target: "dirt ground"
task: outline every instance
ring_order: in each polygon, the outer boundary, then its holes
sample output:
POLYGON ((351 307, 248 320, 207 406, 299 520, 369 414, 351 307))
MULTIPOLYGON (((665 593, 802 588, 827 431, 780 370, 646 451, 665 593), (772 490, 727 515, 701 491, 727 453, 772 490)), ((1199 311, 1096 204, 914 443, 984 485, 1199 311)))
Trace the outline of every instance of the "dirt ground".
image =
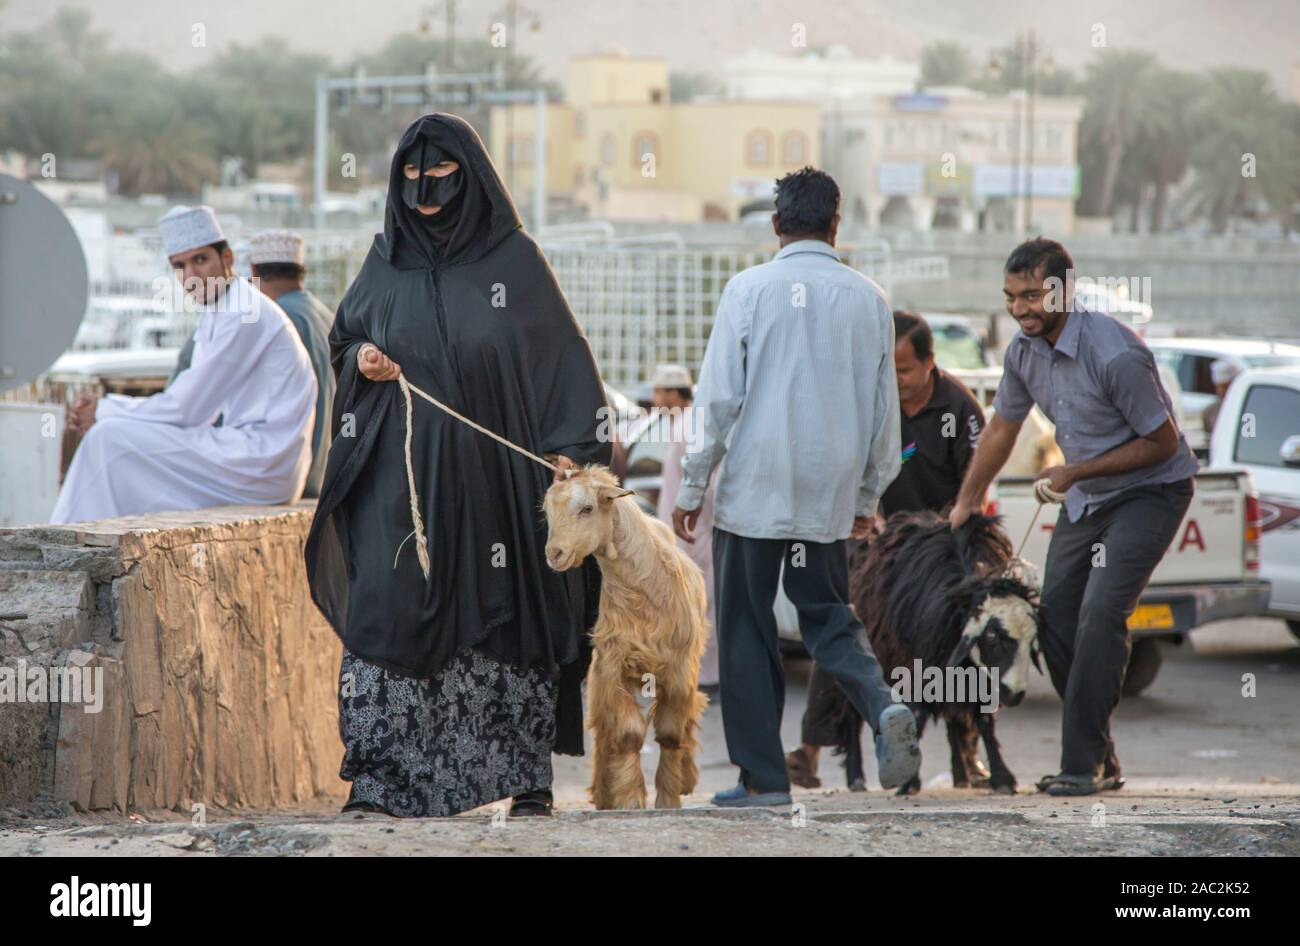
MULTIPOLYGON (((1036 677, 1026 702, 999 715, 997 732, 1022 788, 1013 798, 948 787, 946 739, 940 729, 928 730, 923 740, 923 793, 899 799, 873 785, 868 792, 847 792, 836 758, 822 758, 823 789, 795 791, 792 808, 734 811, 709 807, 709 795, 734 783, 737 774, 727 759, 719 712, 712 706, 704 724, 700 788, 679 811, 594 812, 587 803, 588 759, 556 758, 557 815, 551 819, 505 819, 503 803, 449 819, 398 820, 379 815, 340 815, 335 807, 289 812, 210 812, 206 825, 192 825, 187 813, 81 814, 50 804, 0 812, 0 855, 144 855, 148 856, 417 854, 440 855, 1019 855, 1106 856, 1159 855, 1300 855, 1300 648, 1278 621, 1236 621, 1197 631, 1190 646, 1168 649, 1160 675, 1145 695, 1123 701, 1113 727, 1128 782, 1123 791, 1089 799, 1055 799, 1032 793, 1032 781, 1057 767, 1059 703, 1045 680, 1036 677), (1252 680, 1255 696, 1242 693, 1252 680)), ((787 745, 796 745, 807 679, 807 662, 791 660, 783 731, 787 745)), ((658 756, 651 740, 643 755, 648 780, 658 756)))

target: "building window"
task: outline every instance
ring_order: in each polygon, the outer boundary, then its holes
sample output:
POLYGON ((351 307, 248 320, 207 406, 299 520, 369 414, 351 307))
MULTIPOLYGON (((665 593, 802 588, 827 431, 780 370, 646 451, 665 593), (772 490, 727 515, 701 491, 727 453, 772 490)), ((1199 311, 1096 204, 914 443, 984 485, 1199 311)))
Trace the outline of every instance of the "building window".
POLYGON ((586 125, 586 118, 585 111, 577 110, 574 114, 574 135, 576 139, 581 139, 585 137, 586 125))
POLYGON ((770 132, 761 129, 749 132, 746 142, 746 159, 748 164, 758 166, 765 166, 770 165, 772 158, 772 136, 770 132))
POLYGON ((615 148, 614 136, 610 133, 606 133, 601 140, 601 161, 604 166, 612 166, 614 162, 615 148))
POLYGON ((1046 150, 1050 155, 1059 156, 1064 149, 1064 131, 1061 126, 1055 125, 1047 127, 1046 140, 1046 150))
POLYGON ((644 164, 647 155, 654 155, 654 160, 657 165, 658 155, 657 137, 653 132, 645 131, 640 131, 633 136, 632 165, 638 169, 644 164))
POLYGON ((801 131, 789 131, 782 138, 782 160, 785 165, 804 165, 808 160, 807 138, 801 131))

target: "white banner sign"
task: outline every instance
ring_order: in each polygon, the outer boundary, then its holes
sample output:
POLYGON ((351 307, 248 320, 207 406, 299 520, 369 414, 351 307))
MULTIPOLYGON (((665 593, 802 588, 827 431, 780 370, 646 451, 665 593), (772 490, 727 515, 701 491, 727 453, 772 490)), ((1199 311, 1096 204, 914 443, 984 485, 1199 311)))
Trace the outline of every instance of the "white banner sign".
POLYGON ((1019 187, 1014 187, 1016 166, 1009 165, 980 165, 975 168, 973 188, 976 196, 1010 196, 1016 193, 1023 195, 1032 191, 1033 196, 1072 198, 1077 194, 1078 170, 1076 165, 1056 166, 1034 166, 1030 175, 1026 166, 1019 166, 1019 187))
POLYGON ((885 196, 913 196, 923 193, 924 183, 924 169, 920 163, 907 163, 895 164, 885 163, 878 166, 878 192, 885 196))

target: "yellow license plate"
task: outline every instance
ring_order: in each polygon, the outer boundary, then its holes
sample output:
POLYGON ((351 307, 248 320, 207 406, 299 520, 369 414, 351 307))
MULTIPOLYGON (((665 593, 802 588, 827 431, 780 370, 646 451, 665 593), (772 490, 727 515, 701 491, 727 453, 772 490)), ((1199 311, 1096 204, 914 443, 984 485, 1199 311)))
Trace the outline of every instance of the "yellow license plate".
POLYGON ((1151 604, 1149 605, 1139 605, 1128 619, 1127 626, 1130 630, 1139 629, 1160 629, 1171 628, 1175 625, 1171 606, 1167 604, 1151 604))

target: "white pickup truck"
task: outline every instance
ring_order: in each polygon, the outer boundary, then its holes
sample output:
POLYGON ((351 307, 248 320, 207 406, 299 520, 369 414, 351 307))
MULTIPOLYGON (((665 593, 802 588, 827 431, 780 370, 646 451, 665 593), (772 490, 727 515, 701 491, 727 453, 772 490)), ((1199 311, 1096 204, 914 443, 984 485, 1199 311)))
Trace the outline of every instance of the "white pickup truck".
MULTIPOLYGON (((1124 686, 1125 694, 1141 693, 1154 679, 1162 661, 1157 640, 1181 642, 1189 630, 1214 621, 1261 614, 1268 608, 1270 586, 1260 575, 1261 506, 1248 471, 1239 470, 1200 472, 1196 477, 1196 494, 1165 558, 1160 562, 1129 621, 1133 645, 1124 686)), ((1017 548, 1024 539, 1022 557, 1037 568, 1040 580, 1049 542, 1061 507, 1055 504, 1045 505, 1033 521, 1038 504, 1032 490, 1033 477, 1002 477, 995 483, 992 511, 1002 514, 1006 531, 1017 548)))
POLYGON ((1210 442, 1210 464, 1215 469, 1248 471, 1258 491, 1262 533, 1260 574, 1272 587, 1266 614, 1285 620, 1291 631, 1300 639, 1300 368, 1294 365, 1286 367, 1248 369, 1236 377, 1227 391, 1210 442))

